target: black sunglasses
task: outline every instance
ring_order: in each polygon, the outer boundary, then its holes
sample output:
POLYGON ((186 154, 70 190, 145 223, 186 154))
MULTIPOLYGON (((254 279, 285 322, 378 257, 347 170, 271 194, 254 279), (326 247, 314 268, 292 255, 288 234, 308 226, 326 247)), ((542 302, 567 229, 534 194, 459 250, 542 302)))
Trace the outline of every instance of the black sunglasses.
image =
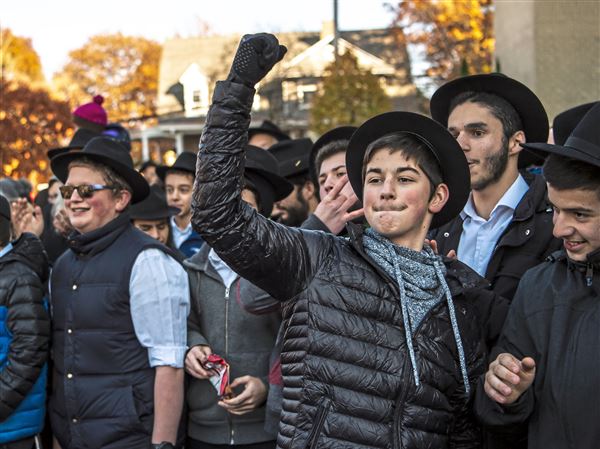
POLYGON ((115 189, 115 186, 95 184, 84 184, 80 185, 64 185, 59 188, 61 194, 64 199, 70 199, 74 191, 77 190, 79 196, 83 199, 91 198, 96 191, 111 189, 115 189))

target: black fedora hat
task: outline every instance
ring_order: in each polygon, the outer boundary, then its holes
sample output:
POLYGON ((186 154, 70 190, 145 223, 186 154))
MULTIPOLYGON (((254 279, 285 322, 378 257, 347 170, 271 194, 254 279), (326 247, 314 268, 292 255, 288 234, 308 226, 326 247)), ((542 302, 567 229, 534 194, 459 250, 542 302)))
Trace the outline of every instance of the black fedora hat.
POLYGON ((438 161, 442 174, 443 181, 449 188, 449 199, 443 209, 433 217, 430 228, 437 228, 448 222, 457 216, 466 204, 470 191, 470 174, 466 158, 456 139, 441 125, 428 117, 416 113, 395 111, 381 114, 368 120, 355 131, 350 140, 346 154, 346 168, 349 180, 358 198, 362 201, 363 195, 363 182, 362 175, 364 158, 368 145, 383 136, 393 133, 404 132, 412 134, 425 144, 432 152, 438 161))
POLYGON ((132 220, 136 219, 141 220, 158 220, 167 219, 179 213, 181 209, 174 207, 168 206, 164 191, 159 186, 155 185, 150 187, 150 193, 144 200, 134 205, 130 209, 130 216, 132 220))
POLYGON ((81 151, 72 151, 55 156, 51 160, 51 167, 53 172, 61 182, 65 183, 68 177, 68 168, 70 163, 75 160, 80 158, 85 157, 110 167, 126 181, 132 189, 132 196, 131 205, 143 200, 149 193, 149 186, 145 179, 134 168, 132 159, 128 151, 119 143, 107 137, 95 137, 86 144, 81 151))
POLYGON ((11 219, 11 211, 10 204, 7 198, 4 196, 0 194, 0 217, 2 217, 10 221, 11 219))
POLYGON ((558 155, 600 167, 600 102, 597 102, 584 116, 564 143, 564 145, 555 145, 544 143, 528 143, 524 144, 525 147, 544 152, 558 155))
POLYGON ((309 168, 312 180, 315 185, 318 185, 318 179, 319 173, 317 173, 316 160, 319 150, 330 143, 343 140, 347 141, 351 138, 352 134, 356 131, 357 127, 353 126, 339 126, 324 133, 312 146, 309 158, 309 168))
POLYGON ((267 134, 273 136, 277 141, 288 140, 290 139, 290 136, 286 134, 275 124, 268 120, 263 120, 261 124, 257 126, 251 126, 248 130, 248 138, 250 139, 253 135, 258 134, 267 134))
POLYGON ((56 156, 73 150, 80 150, 92 139, 101 135, 99 133, 83 128, 81 128, 76 130, 72 137, 70 143, 65 147, 59 147, 51 149, 47 151, 47 157, 51 159, 56 156))
POLYGON ((555 144, 558 145, 563 145, 579 123, 586 114, 597 102, 591 102, 574 107, 562 112, 556 116, 553 122, 552 130, 555 144))
POLYGON ((279 170, 282 177, 288 177, 302 174, 307 172, 309 168, 309 158, 312 145, 312 140, 308 138, 302 138, 300 139, 293 139, 281 141, 269 148, 268 151, 275 156, 279 164, 279 170))
MULTIPOLYGON (((520 116, 527 142, 546 142, 548 137, 549 125, 547 114, 540 100, 527 86, 516 80, 499 73, 466 76, 450 81, 436 90, 430 101, 430 109, 432 118, 447 127, 451 102, 458 95, 464 92, 484 92, 497 95, 510 103, 520 116)), ((529 166, 543 163, 543 155, 522 151, 519 157, 519 167, 524 168, 529 166)))
POLYGON ((172 170, 177 170, 181 171, 188 172, 195 176, 196 168, 196 159, 197 157, 195 153, 184 151, 178 156, 172 166, 161 165, 156 168, 156 172, 158 177, 164 182, 167 171, 172 170))
POLYGON ((276 158, 270 152, 258 147, 247 144, 244 176, 258 191, 260 198, 260 213, 266 216, 270 216, 274 202, 278 201, 288 196, 293 190, 293 185, 284 178, 279 175, 279 166, 276 158))

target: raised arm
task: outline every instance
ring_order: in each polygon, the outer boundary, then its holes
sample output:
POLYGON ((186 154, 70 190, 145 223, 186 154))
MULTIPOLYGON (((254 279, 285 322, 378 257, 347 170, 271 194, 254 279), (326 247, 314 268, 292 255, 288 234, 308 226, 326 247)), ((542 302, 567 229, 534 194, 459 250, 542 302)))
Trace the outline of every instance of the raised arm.
POLYGON ((194 228, 232 269, 279 300, 292 298, 310 283, 317 261, 310 249, 320 247, 307 241, 322 238, 316 233, 312 235, 277 224, 258 214, 241 200, 241 183, 244 167, 244 153, 247 142, 247 133, 250 120, 250 112, 255 91, 253 87, 285 55, 285 47, 280 46, 276 38, 269 34, 245 35, 240 42, 228 79, 217 83, 203 133, 200 141, 192 206, 192 223, 194 228))

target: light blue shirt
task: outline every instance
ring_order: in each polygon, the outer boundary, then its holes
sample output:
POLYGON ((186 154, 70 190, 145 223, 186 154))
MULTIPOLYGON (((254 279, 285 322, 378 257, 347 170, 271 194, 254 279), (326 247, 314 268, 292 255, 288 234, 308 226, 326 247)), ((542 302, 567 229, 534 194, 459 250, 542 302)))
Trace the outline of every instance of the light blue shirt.
POLYGON ((13 247, 12 243, 8 243, 1 251, 0 249, 0 257, 2 257, 10 252, 13 248, 13 247))
POLYGON ((509 225, 513 218, 515 209, 529 188, 529 186, 520 174, 515 181, 499 201, 492 211, 488 220, 483 219, 477 214, 473 201, 472 192, 460 216, 463 220, 463 229, 457 251, 457 259, 466 264, 482 276, 485 276, 489 262, 499 239, 509 225))
POLYGON ((176 248, 179 248, 184 241, 192 234, 192 226, 191 221, 188 225, 183 231, 177 225, 174 217, 171 217, 170 223, 171 223, 172 234, 173 242, 176 248))
POLYGON ((209 252, 208 257, 209 261, 213 267, 217 272, 223 281, 226 288, 229 289, 233 283, 238 277, 237 273, 236 273, 219 257, 212 247, 209 252))
POLYGON ((151 367, 162 366, 183 367, 187 345, 187 317, 189 313, 190 305, 189 283, 187 274, 182 266, 171 257, 159 249, 152 248, 142 251, 137 257, 132 270, 129 283, 130 297, 130 311, 136 335, 141 345, 148 349, 149 362, 151 367))

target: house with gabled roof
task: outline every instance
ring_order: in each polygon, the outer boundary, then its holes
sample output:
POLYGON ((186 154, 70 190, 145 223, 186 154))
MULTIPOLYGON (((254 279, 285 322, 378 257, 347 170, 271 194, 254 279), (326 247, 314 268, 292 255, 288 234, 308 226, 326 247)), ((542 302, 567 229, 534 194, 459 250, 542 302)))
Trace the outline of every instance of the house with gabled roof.
MULTIPOLYGON (((134 133, 142 142, 143 159, 147 159, 152 141, 163 141, 170 139, 177 152, 196 150, 216 80, 225 78, 241 35, 236 35, 168 39, 164 44, 160 66, 157 107, 158 121, 157 126, 134 133)), ((326 67, 334 60, 335 42, 332 22, 326 22, 320 32, 300 32, 278 33, 277 37, 288 49, 285 60, 278 64, 259 85, 253 106, 253 123, 269 119, 293 137, 309 136, 309 112, 313 96, 317 92, 326 67)), ((338 54, 350 51, 357 57, 359 65, 379 77, 382 86, 392 101, 393 109, 398 109, 423 112, 426 104, 412 81, 409 57, 405 46, 398 37, 398 30, 388 29, 341 31, 337 40, 338 54)))

